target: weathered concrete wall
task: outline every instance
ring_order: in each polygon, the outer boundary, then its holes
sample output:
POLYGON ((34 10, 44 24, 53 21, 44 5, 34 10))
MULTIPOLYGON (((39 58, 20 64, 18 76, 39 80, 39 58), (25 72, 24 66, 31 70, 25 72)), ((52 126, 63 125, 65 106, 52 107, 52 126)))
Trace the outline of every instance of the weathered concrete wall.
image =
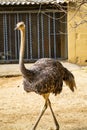
POLYGON ((81 23, 79 22, 83 20, 82 18, 81 20, 81 16, 86 19, 87 19, 87 15, 86 17, 84 13, 86 11, 82 11, 81 14, 79 13, 76 14, 76 16, 74 16, 75 11, 73 10, 74 11, 69 10, 68 15, 68 22, 69 20, 68 25, 68 60, 71 62, 76 63, 82 65, 87 65, 87 23, 81 24, 77 27, 76 28, 74 27, 75 23, 76 20, 77 23, 81 23))

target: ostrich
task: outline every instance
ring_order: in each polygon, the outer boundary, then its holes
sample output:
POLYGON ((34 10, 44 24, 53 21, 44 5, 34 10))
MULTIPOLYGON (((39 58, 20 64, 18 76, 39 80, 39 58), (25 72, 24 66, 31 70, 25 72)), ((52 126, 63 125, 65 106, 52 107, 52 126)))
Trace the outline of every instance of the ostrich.
POLYGON ((76 86, 73 74, 68 70, 64 67, 63 66, 58 60, 50 58, 42 58, 38 60, 28 69, 25 68, 24 62, 24 58, 25 42, 25 26, 24 22, 20 22, 18 23, 17 24, 15 30, 17 29, 20 30, 21 38, 20 56, 19 61, 20 70, 22 74, 23 78, 23 82, 24 90, 27 92, 34 92, 40 95, 45 99, 45 103, 42 110, 33 127, 32 130, 36 130, 36 128, 40 120, 48 106, 50 106, 49 107, 51 111, 56 128, 56 130, 59 130, 59 124, 54 113, 52 108, 51 105, 50 98, 49 100, 50 93, 52 93, 56 95, 60 93, 62 91, 63 81, 68 85, 72 92, 76 86))

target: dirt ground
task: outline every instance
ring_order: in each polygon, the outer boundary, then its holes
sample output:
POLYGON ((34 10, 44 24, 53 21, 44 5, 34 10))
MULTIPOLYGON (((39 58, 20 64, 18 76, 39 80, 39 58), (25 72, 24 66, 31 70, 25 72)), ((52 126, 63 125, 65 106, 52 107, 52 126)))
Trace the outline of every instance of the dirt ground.
MULTIPOLYGON (((23 89, 21 82, 22 82, 22 77, 20 76, 16 76, 18 77, 1 77, 0 80, 0 130, 31 130, 32 127, 40 111, 44 104, 44 100, 41 96, 34 93, 31 93, 27 94, 23 89), (20 86, 20 87, 17 86, 21 85, 20 86)), ((60 130, 87 130, 87 67, 79 67, 71 64, 65 63, 63 63, 66 67, 70 69, 74 75, 76 80, 77 88, 74 93, 71 92, 68 87, 64 85, 63 88, 63 90, 61 94, 56 96, 52 95, 50 95, 50 98, 52 105, 54 111, 57 119, 60 125, 60 130)), ((40 122, 37 128, 37 130, 54 130, 54 125, 51 113, 50 114, 50 109, 48 108, 45 113, 40 122)), ((1 70, 3 73, 4 69, 4 67, 3 70, 1 70)), ((0 70, 1 68, 2 66, 1 65, 0 70)), ((16 71, 16 69, 13 70, 16 71)))

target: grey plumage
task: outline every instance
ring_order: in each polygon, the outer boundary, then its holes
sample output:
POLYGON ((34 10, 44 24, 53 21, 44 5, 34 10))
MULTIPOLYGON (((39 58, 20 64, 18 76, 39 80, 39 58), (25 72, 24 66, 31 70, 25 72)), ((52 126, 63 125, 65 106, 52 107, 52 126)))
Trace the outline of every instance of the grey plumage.
POLYGON ((41 58, 43 59, 39 59, 29 70, 30 72, 31 70, 32 76, 31 74, 29 79, 28 77, 28 69, 26 75, 24 76, 24 80, 23 82, 25 91, 29 92, 33 91, 41 95, 47 93, 54 93, 55 95, 60 93, 62 91, 63 81, 64 80, 67 85, 69 85, 70 88, 73 92, 74 90, 75 83, 74 81, 74 77, 71 72, 67 70, 67 69, 63 67, 61 63, 54 59, 48 58, 41 58))
POLYGON ((44 58, 40 59, 36 62, 28 69, 25 68, 23 59, 24 55, 25 41, 25 26, 23 22, 19 22, 17 25, 16 29, 20 30, 21 34, 21 39, 20 56, 19 62, 20 66, 20 69, 23 76, 23 82, 24 90, 27 92, 34 92, 43 96, 45 100, 44 108, 43 109, 34 126, 32 130, 35 130, 37 126, 48 105, 49 105, 51 111, 53 116, 54 122, 56 126, 56 130, 59 130, 59 125, 57 120, 52 109, 51 104, 49 98, 50 93, 52 93, 56 95, 60 93, 62 90, 63 85, 63 81, 68 85, 71 90, 74 91, 74 89, 76 86, 73 74, 68 70, 64 67, 63 66, 58 60, 49 58, 44 58))

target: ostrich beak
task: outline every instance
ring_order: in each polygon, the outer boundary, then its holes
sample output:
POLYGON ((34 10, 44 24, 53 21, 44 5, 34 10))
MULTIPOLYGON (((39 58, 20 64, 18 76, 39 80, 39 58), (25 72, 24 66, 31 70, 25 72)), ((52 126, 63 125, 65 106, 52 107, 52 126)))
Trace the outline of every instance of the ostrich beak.
POLYGON ((19 27, 15 27, 14 30, 17 30, 18 28, 19 27))

